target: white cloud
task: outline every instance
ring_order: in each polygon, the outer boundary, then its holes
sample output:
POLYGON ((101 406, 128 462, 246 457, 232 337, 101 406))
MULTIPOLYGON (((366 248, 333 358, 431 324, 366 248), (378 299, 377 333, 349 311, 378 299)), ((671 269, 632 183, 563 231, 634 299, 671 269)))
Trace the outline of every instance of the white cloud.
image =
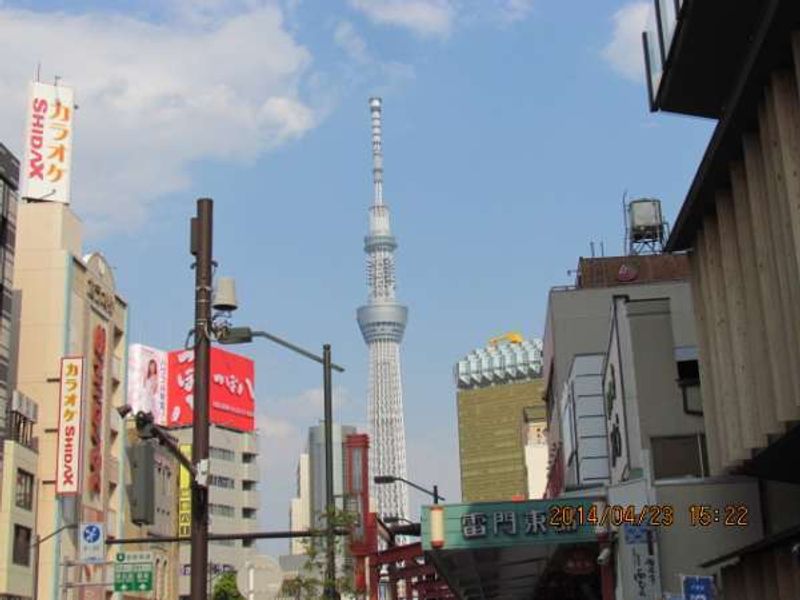
POLYGON ((506 25, 521 21, 529 15, 536 0, 349 0, 351 7, 363 13, 374 23, 405 28, 424 36, 447 37, 458 24, 480 25, 487 23, 506 25))
POLYGON ((500 18, 503 21, 510 23, 525 19, 532 11, 534 0, 501 0, 498 7, 500 18))
POLYGON ((366 63, 372 61, 367 51, 367 43, 356 30, 352 23, 346 20, 342 20, 337 23, 334 32, 334 40, 337 45, 345 51, 349 58, 358 63, 366 63))
POLYGON ((613 15, 614 29, 611 41, 606 45, 602 52, 603 56, 613 69, 626 78, 638 82, 642 80, 644 71, 644 60, 642 46, 642 33, 646 28, 651 15, 651 2, 637 1, 622 7, 613 15))
MULTIPOLYGON (((246 1, 204 0, 199 4, 187 0, 176 5, 176 11, 195 17, 159 24, 107 13, 69 14, 0 9, 0 54, 17 57, 22 47, 31 61, 41 60, 45 82, 57 73, 65 84, 74 86, 80 110, 76 112, 73 196, 77 208, 95 228, 129 228, 145 221, 149 207, 167 194, 184 189, 190 182, 190 166, 200 160, 249 161, 260 153, 297 138, 316 125, 320 117, 299 91, 310 70, 311 54, 286 31, 279 7, 246 1)), ((34 65, 15 60, 0 62, 0 135, 20 152, 15 140, 21 140, 26 85, 34 65)))
POLYGON ((409 29, 421 35, 430 36, 447 36, 450 32, 457 12, 452 2, 448 0, 350 0, 350 6, 362 12, 371 20, 376 23, 397 26, 409 29))

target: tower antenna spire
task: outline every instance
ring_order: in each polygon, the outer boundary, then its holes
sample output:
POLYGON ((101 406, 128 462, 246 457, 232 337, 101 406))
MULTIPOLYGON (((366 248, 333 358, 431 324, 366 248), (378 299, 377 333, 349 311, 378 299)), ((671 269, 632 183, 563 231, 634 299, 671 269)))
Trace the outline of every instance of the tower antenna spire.
POLYGON ((381 114, 382 100, 378 97, 372 97, 369 102, 371 114, 372 146, 373 174, 373 184, 374 188, 373 201, 373 205, 383 205, 383 167, 381 114))

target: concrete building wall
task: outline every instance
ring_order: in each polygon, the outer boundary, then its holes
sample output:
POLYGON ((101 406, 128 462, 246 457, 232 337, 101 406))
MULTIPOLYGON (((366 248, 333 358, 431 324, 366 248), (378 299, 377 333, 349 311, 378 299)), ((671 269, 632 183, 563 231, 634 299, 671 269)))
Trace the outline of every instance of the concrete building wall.
MULTIPOLYGON (((324 525, 324 519, 326 502, 325 493, 325 459, 324 428, 322 424, 309 428, 308 438, 309 474, 309 518, 311 523, 317 526, 324 525)), ((334 493, 337 509, 342 510, 344 506, 343 502, 345 457, 344 444, 347 436, 357 432, 354 426, 332 424, 332 428, 334 493)))
MULTIPOLYGON (((297 468, 296 477, 297 479, 296 484, 297 496, 291 500, 290 515, 290 529, 294 531, 310 529, 311 523, 310 481, 309 460, 309 453, 302 453, 299 458, 297 468)), ((305 545, 303 540, 298 538, 293 538, 290 542, 290 553, 294 555, 299 554, 303 554, 305 550, 305 545)))
MULTIPOLYGON (((694 294, 697 305, 701 345, 703 386, 707 391, 709 448, 714 472, 728 471, 768 444, 768 436, 781 433, 800 418, 800 298, 800 214, 796 201, 800 188, 797 176, 800 160, 796 142, 800 119, 797 70, 788 69, 775 72, 765 87, 750 130, 741 137, 743 156, 729 163, 729 181, 718 188, 710 199, 716 208, 704 217, 691 254, 694 294)), ((800 65, 800 44, 794 35, 794 63, 800 65)))
MULTIPOLYGON (((124 509, 125 486, 121 484, 120 457, 124 455, 121 421, 113 408, 124 403, 124 357, 127 344, 127 305, 117 292, 111 268, 98 253, 81 257, 81 223, 68 206, 55 203, 28 203, 19 205, 14 286, 19 291, 21 306, 18 370, 18 389, 39 404, 39 420, 34 429, 35 436, 39 438, 38 473, 43 474, 38 494, 38 529, 44 536, 68 523, 82 521, 104 521, 110 535, 118 535, 121 513, 124 509), (52 475, 55 471, 60 360, 64 355, 85 356, 87 371, 95 372, 95 378, 86 378, 84 398, 84 486, 79 496, 55 499, 52 475), (90 435, 92 409, 101 411, 95 435, 90 435), (105 334, 105 352, 97 355, 96 336, 105 334)), ((39 580, 41 598, 55 598, 63 581, 61 569, 55 568, 56 563, 76 557, 76 532, 69 529, 42 545, 39 580)), ((100 568, 86 573, 73 568, 66 574, 70 581, 99 581, 102 576, 100 568)), ((82 600, 99 600, 105 596, 100 588, 88 588, 82 592, 82 600)))
POLYGON ((563 387, 558 407, 563 446, 565 469, 565 485, 567 489, 601 485, 608 482, 609 476, 606 419, 604 405, 602 381, 603 355, 577 355, 573 360, 568 378, 563 387))
POLYGON ((681 593, 679 574, 713 574, 715 569, 703 569, 700 564, 757 541, 763 536, 762 517, 759 500, 758 481, 749 478, 729 479, 720 478, 695 481, 678 480, 655 482, 656 505, 673 507, 676 518, 674 526, 657 528, 657 540, 659 553, 662 591, 677 594, 681 593), (693 526, 690 522, 690 509, 694 506, 706 506, 720 510, 720 521, 706 526, 693 526), (725 523, 727 507, 744 507, 745 513, 731 512, 730 517, 737 518, 746 513, 746 525, 725 523))
POLYGON ((18 481, 18 474, 33 476, 31 493, 35 494, 38 481, 36 476, 38 457, 34 450, 11 440, 4 440, 3 463, 2 497, 0 495, 0 551, 0 594, 28 598, 33 597, 33 567, 35 555, 30 546, 34 541, 36 530, 36 499, 33 495, 31 506, 26 506, 23 498, 19 495, 22 491, 18 481), (15 543, 18 546, 16 560, 14 554, 15 543), (24 548, 27 539, 28 549, 24 548))
MULTIPOLYGON (((660 444, 658 451, 672 443, 685 438, 688 445, 694 442, 698 461, 704 461, 706 455, 702 440, 705 427, 702 414, 689 414, 685 409, 682 392, 678 384, 677 360, 690 352, 694 347, 693 328, 685 326, 694 320, 686 311, 688 284, 680 284, 684 292, 675 296, 676 313, 672 311, 673 299, 663 298, 631 300, 625 297, 614 298, 612 319, 603 386, 606 393, 609 432, 611 436, 611 483, 648 475, 659 478, 651 450, 655 439, 660 444)), ((703 465, 695 471, 682 474, 708 475, 703 465)))
POLYGON ((522 437, 523 412, 525 408, 542 404, 542 383, 541 378, 527 381, 506 383, 471 389, 459 389, 457 393, 462 500, 466 502, 497 500, 509 500, 515 496, 527 497, 528 491, 523 435, 522 437))

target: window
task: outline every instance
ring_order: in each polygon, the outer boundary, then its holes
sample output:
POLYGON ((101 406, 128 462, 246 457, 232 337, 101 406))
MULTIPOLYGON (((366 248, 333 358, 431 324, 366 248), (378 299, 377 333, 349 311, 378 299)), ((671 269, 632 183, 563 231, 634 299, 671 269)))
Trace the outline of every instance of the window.
POLYGON ((675 478, 690 476, 703 477, 709 473, 705 436, 701 434, 696 435, 651 438, 651 446, 653 462, 653 473, 655 479, 675 478))
POLYGON ((31 529, 23 526, 15 525, 14 528, 13 555, 13 563, 17 565, 26 566, 30 566, 31 542, 31 529))
POLYGON ((686 414, 701 416, 703 415, 702 406, 702 398, 700 388, 699 366, 697 360, 685 360, 677 362, 678 379, 677 382, 681 390, 683 399, 683 409, 686 414))
POLYGON ((210 485, 222 488, 231 489, 235 489, 235 480, 231 478, 222 476, 212 475, 209 478, 210 485))
POLYGON ((26 510, 31 510, 33 503, 34 475, 21 469, 17 469, 16 496, 16 506, 26 510))
POLYGON ((228 461, 232 462, 235 461, 235 452, 228 449, 215 447, 211 446, 209 450, 209 456, 212 458, 228 461))
POLYGON ((228 505, 218 504, 209 503, 209 514, 232 518, 235 517, 235 511, 234 507, 228 505))
POLYGON ((242 517, 245 519, 255 519, 256 517, 256 509, 252 508, 243 508, 242 511, 242 517))
POLYGON ((258 454, 253 453, 249 453, 245 452, 242 456, 242 461, 245 463, 251 463, 255 462, 257 455, 258 454))
POLYGON ((244 491, 252 491, 257 490, 257 483, 256 481, 248 480, 243 480, 242 485, 244 491))

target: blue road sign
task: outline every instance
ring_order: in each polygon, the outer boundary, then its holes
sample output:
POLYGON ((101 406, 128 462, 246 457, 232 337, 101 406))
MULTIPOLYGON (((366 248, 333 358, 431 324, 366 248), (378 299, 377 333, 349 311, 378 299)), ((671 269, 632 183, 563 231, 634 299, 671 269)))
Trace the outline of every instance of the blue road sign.
POLYGON ((682 576, 682 587, 684 600, 715 600, 715 595, 714 578, 711 576, 682 576))

